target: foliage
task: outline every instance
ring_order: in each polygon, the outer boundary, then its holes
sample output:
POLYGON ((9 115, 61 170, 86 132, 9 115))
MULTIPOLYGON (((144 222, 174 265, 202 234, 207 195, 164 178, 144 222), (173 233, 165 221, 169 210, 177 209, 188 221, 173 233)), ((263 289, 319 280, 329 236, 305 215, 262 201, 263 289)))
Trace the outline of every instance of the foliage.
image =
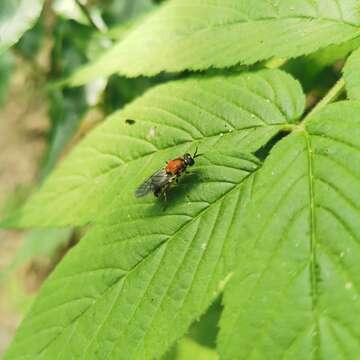
POLYGON ((253 191, 253 196, 240 232, 239 251, 240 256, 234 280, 225 292, 225 312, 221 321, 220 351, 225 359, 267 358, 270 341, 273 358, 308 359, 313 355, 320 359, 341 358, 346 354, 353 354, 359 346, 358 338, 360 334, 357 315, 360 309, 358 289, 359 283, 359 243, 360 233, 358 225, 360 199, 358 190, 359 182, 360 156, 358 138, 360 127, 355 115, 360 109, 360 102, 346 101, 331 105, 307 120, 303 131, 295 132, 276 145, 258 175, 253 191), (252 315, 256 313, 256 327, 252 315))
POLYGON ((40 14, 44 0, 20 0, 15 2, 11 0, 2 0, 0 12, 0 54, 13 44, 17 42, 23 33, 31 27, 37 19, 40 14))
POLYGON ((12 72, 14 59, 11 53, 7 52, 6 52, 0 55, 0 108, 2 107, 5 102, 7 98, 11 73, 12 72))
POLYGON ((109 116, 80 142, 54 171, 55 159, 48 168, 49 176, 27 203, 1 222, 3 226, 21 228, 82 226, 91 224, 84 238, 67 254, 47 280, 19 329, 5 359, 99 358, 120 359, 176 358, 233 359, 340 359, 353 358, 360 347, 359 313, 360 263, 360 165, 359 38, 360 32, 359 1, 313 0, 254 1, 218 0, 170 0, 160 5, 144 1, 136 17, 131 10, 124 18, 109 10, 113 6, 92 7, 84 15, 88 24, 59 19, 55 26, 62 33, 53 52, 53 70, 61 70, 54 79, 63 81, 52 90, 53 134, 68 139, 62 142, 51 140, 50 145, 58 158, 91 104, 86 99, 86 87, 68 89, 65 85, 90 84, 96 77, 102 77, 106 84, 100 92, 98 104, 109 116), (168 204, 154 197, 134 199, 134 189, 168 160, 187 152, 193 153, 197 147, 201 153, 189 175, 183 176, 170 192, 168 204), (121 21, 123 26, 107 33, 92 18, 95 8, 111 26, 121 21), (216 351, 214 342, 204 329, 212 326, 192 325, 207 311, 199 324, 220 324, 216 351), (330 65, 350 54, 342 74, 330 90, 329 81, 339 77, 339 71, 330 65), (326 95, 314 106, 310 100, 313 91, 326 95), (87 38, 95 42, 98 50, 90 56, 87 38), (214 304, 222 293, 222 307, 214 304), (190 328, 189 334, 172 347, 190 328), (73 27, 79 35, 72 40, 73 27))
POLYGON ((250 64, 276 56, 289 58, 310 53, 330 45, 342 43, 359 35, 360 17, 357 0, 348 0, 340 2, 330 0, 300 1, 281 0, 276 2, 260 0, 251 1, 223 0, 174 0, 167 3, 129 34, 127 38, 117 44, 95 62, 76 73, 71 79, 72 84, 82 84, 101 75, 105 76, 117 72, 128 76, 147 75, 154 75, 162 71, 202 70, 212 67, 223 68, 238 64, 250 64))

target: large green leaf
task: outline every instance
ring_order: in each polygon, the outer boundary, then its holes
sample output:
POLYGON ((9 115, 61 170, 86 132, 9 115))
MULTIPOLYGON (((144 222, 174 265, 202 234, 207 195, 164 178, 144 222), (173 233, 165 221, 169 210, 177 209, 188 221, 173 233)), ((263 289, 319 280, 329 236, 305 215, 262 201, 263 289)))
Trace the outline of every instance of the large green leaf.
POLYGON ((193 177, 182 183, 165 212, 161 203, 154 205, 152 201, 138 203, 116 204, 113 211, 106 216, 106 223, 94 228, 60 264, 43 288, 32 309, 18 331, 14 342, 5 359, 15 359, 19 356, 40 359, 60 358, 65 359, 77 358, 92 359, 98 357, 116 359, 144 359, 157 357, 166 351, 175 340, 185 332, 193 320, 200 316, 222 289, 233 266, 237 233, 237 225, 242 214, 244 193, 250 193, 250 185, 244 189, 243 183, 257 167, 256 161, 236 150, 220 153, 218 149, 199 160, 193 177))
POLYGON ((40 14, 44 0, 20 0, 16 1, 10 0, 2 0, 0 8, 0 53, 18 41, 22 34, 32 26, 40 14))
POLYGON ((349 99, 358 100, 360 99, 360 49, 356 49, 351 55, 347 61, 344 70, 344 76, 346 84, 347 94, 349 99))
POLYGON ((51 226, 71 224, 80 225, 97 220, 112 203, 115 198, 123 202, 134 202, 133 193, 136 186, 169 159, 180 155, 187 151, 193 152, 197 144, 202 153, 218 142, 228 147, 235 146, 248 153, 255 151, 272 137, 289 122, 293 122, 300 117, 304 107, 304 97, 298 83, 285 73, 273 69, 257 73, 227 76, 205 77, 182 81, 176 81, 156 87, 118 113, 114 114, 91 134, 50 177, 38 194, 13 219, 8 221, 8 225, 27 226, 51 226), (124 120, 135 119, 135 124, 130 125, 124 120))
POLYGON ((225 312, 221 321, 220 352, 223 359, 347 359, 356 357, 360 346, 360 185, 360 102, 343 102, 329 106, 309 120, 303 130, 294 133, 277 144, 256 178, 251 205, 247 210, 241 230, 238 264, 236 274, 225 292, 225 312))
POLYGON ((266 0, 243 1, 235 0, 173 0, 166 3, 163 7, 130 33, 125 39, 117 44, 94 63, 77 72, 71 79, 73 85, 85 83, 99 76, 106 76, 116 72, 129 76, 146 75, 154 75, 162 71, 202 70, 211 67, 222 68, 232 66, 239 63, 250 64, 273 57, 281 57, 288 58, 310 53, 332 44, 339 44, 360 35, 360 17, 358 0, 339 1, 335 0, 280 0, 275 2, 266 0))
POLYGON ((184 334, 191 323, 201 315, 224 287, 234 266, 235 249, 238 238, 238 226, 251 192, 254 172, 258 169, 259 161, 252 153, 263 145, 288 123, 298 118, 303 110, 304 100, 299 84, 281 71, 268 70, 257 73, 174 82, 158 87, 109 120, 84 142, 51 181, 25 213, 24 221, 47 223, 73 221, 79 212, 78 203, 84 202, 81 213, 89 219, 97 216, 98 223, 61 263, 45 284, 34 306, 21 326, 7 355, 8 360, 21 356, 40 359, 96 358, 131 359, 145 359, 157 357, 164 353, 174 341, 184 334), (134 199, 133 189, 168 158, 194 149, 198 144, 203 156, 198 158, 191 174, 183 178, 170 195, 170 201, 167 205, 150 197, 139 200, 134 199), (73 201, 68 194, 72 188, 64 189, 65 179, 73 180, 79 170, 84 171, 90 180, 73 201), (138 122, 131 126, 124 121, 129 115, 138 122), (87 194, 99 182, 98 194, 87 194), (154 138, 149 138, 149 130, 156 126, 154 138), (86 170, 84 159, 91 159, 86 170))

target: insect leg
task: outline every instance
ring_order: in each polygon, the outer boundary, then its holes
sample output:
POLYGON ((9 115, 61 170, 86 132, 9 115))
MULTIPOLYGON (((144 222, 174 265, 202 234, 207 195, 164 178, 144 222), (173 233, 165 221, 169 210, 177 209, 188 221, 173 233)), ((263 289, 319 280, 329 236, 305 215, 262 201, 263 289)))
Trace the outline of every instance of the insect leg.
POLYGON ((170 182, 164 186, 161 190, 161 194, 163 195, 165 204, 164 205, 163 211, 165 211, 167 206, 168 200, 168 194, 171 184, 171 182, 170 182))
POLYGON ((162 195, 163 193, 164 199, 167 203, 168 199, 168 192, 171 186, 171 182, 170 182, 163 186, 163 188, 161 190, 162 195))
POLYGON ((161 188, 160 189, 156 189, 154 192, 154 194, 156 197, 160 197, 162 193, 161 188))

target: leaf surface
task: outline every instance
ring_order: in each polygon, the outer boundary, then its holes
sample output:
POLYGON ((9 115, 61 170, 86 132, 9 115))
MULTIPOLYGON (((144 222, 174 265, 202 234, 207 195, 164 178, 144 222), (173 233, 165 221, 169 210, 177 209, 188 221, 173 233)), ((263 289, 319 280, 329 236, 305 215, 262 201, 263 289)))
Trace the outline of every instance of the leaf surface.
POLYGON ((136 187, 168 160, 179 156, 187 152, 193 153, 197 145, 200 152, 205 152, 219 142, 220 147, 238 147, 242 151, 248 153, 254 152, 290 122, 294 122, 301 116, 304 106, 304 97, 298 82, 281 71, 269 70, 251 74, 210 77, 201 77, 189 80, 173 82, 156 87, 118 113, 113 115, 87 137, 50 177, 41 190, 30 201, 21 212, 7 222, 7 226, 60 226, 69 224, 80 225, 91 222, 96 222, 111 205, 115 198, 123 203, 134 202, 133 194, 136 187), (129 125, 127 119, 135 120, 135 124, 129 125))
POLYGON ((20 328, 7 358, 16 359, 19 355, 42 359, 54 358, 65 359, 79 357, 85 359, 101 357, 117 359, 141 359, 159 356, 167 350, 174 341, 184 333, 194 319, 201 315, 222 289, 233 265, 238 222, 242 213, 244 192, 249 193, 242 184, 257 169, 258 161, 249 155, 245 156, 238 150, 220 153, 218 149, 199 160, 194 175, 199 181, 189 177, 179 186, 171 204, 164 211, 163 204, 143 203, 116 204, 103 223, 93 229, 61 263, 47 282, 30 313, 20 328))
POLYGON ((119 73, 127 76, 154 75, 162 71, 175 72, 186 70, 203 70, 211 67, 220 68, 228 67, 238 64, 250 64, 274 57, 289 58, 310 53, 333 44, 339 44, 358 36, 360 21, 359 4, 357 0, 340 1, 336 0, 280 0, 275 2, 266 0, 252 0, 250 7, 248 1, 230 0, 173 0, 166 3, 162 8, 131 32, 124 40, 119 42, 95 62, 75 73, 70 80, 71 85, 82 84, 100 76, 107 76, 114 73, 119 73))
POLYGON ((220 353, 223 359, 349 359, 358 351, 360 342, 359 314, 360 310, 360 167, 360 122, 356 114, 360 114, 360 102, 342 102, 329 106, 308 121, 304 130, 294 133, 277 144, 256 177, 252 198, 241 228, 240 245, 237 271, 225 292, 225 310, 221 321, 220 344, 220 353))
MULTIPOLYGON (((159 134, 164 131, 169 135, 153 139, 150 146, 139 134, 122 147, 118 140, 107 149, 118 149, 117 156, 104 156, 105 150, 91 151, 91 155, 101 154, 101 159, 125 157, 132 153, 143 156, 144 169, 139 169, 139 162, 127 165, 125 171, 133 171, 133 176, 116 175, 117 186, 111 183, 112 201, 97 224, 60 264, 45 284, 32 309, 18 331, 14 342, 7 355, 7 359, 15 359, 20 356, 41 359, 95 358, 132 359, 157 358, 168 350, 172 343, 185 333, 191 323, 201 315, 222 290, 230 277, 234 264, 239 222, 251 193, 254 173, 260 165, 259 161, 252 153, 271 139, 284 124, 299 117, 303 109, 303 96, 297 82, 280 71, 267 70, 257 73, 178 82, 162 86, 135 102, 124 112, 108 121, 91 141, 99 141, 99 134, 110 133, 109 129, 122 130, 111 134, 128 134, 137 124, 129 125, 124 122, 126 111, 144 126, 147 121, 157 121, 159 134), (194 149, 196 143, 204 154, 197 159, 191 174, 184 176, 170 194, 170 200, 167 205, 150 197, 139 200, 133 199, 134 183, 143 180, 160 165, 158 157, 163 154, 170 156, 194 149), (158 119, 158 110, 152 113, 151 105, 161 109, 162 123, 158 119)), ((108 136, 109 141, 100 143, 108 147, 113 136, 108 136)), ((72 158, 73 165, 72 169, 80 167, 72 158)), ((145 128, 143 137, 149 132, 145 128)), ((105 193, 99 192, 97 199, 105 193)), ((86 207, 92 210, 93 204, 86 207)))

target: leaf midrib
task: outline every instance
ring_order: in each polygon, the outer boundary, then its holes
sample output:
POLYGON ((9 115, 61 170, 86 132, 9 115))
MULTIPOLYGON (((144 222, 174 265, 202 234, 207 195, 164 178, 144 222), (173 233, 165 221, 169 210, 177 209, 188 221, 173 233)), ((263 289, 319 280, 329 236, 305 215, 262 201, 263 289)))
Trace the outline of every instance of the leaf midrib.
POLYGON ((319 289, 318 290, 317 268, 318 264, 317 257, 316 227, 315 206, 315 197, 314 166, 313 149, 312 149, 310 136, 305 128, 303 134, 305 139, 308 161, 308 171, 309 193, 310 215, 310 271, 311 293, 311 298, 312 310, 315 327, 315 332, 312 338, 314 349, 313 358, 320 358, 320 342, 319 319, 317 308, 319 289))

